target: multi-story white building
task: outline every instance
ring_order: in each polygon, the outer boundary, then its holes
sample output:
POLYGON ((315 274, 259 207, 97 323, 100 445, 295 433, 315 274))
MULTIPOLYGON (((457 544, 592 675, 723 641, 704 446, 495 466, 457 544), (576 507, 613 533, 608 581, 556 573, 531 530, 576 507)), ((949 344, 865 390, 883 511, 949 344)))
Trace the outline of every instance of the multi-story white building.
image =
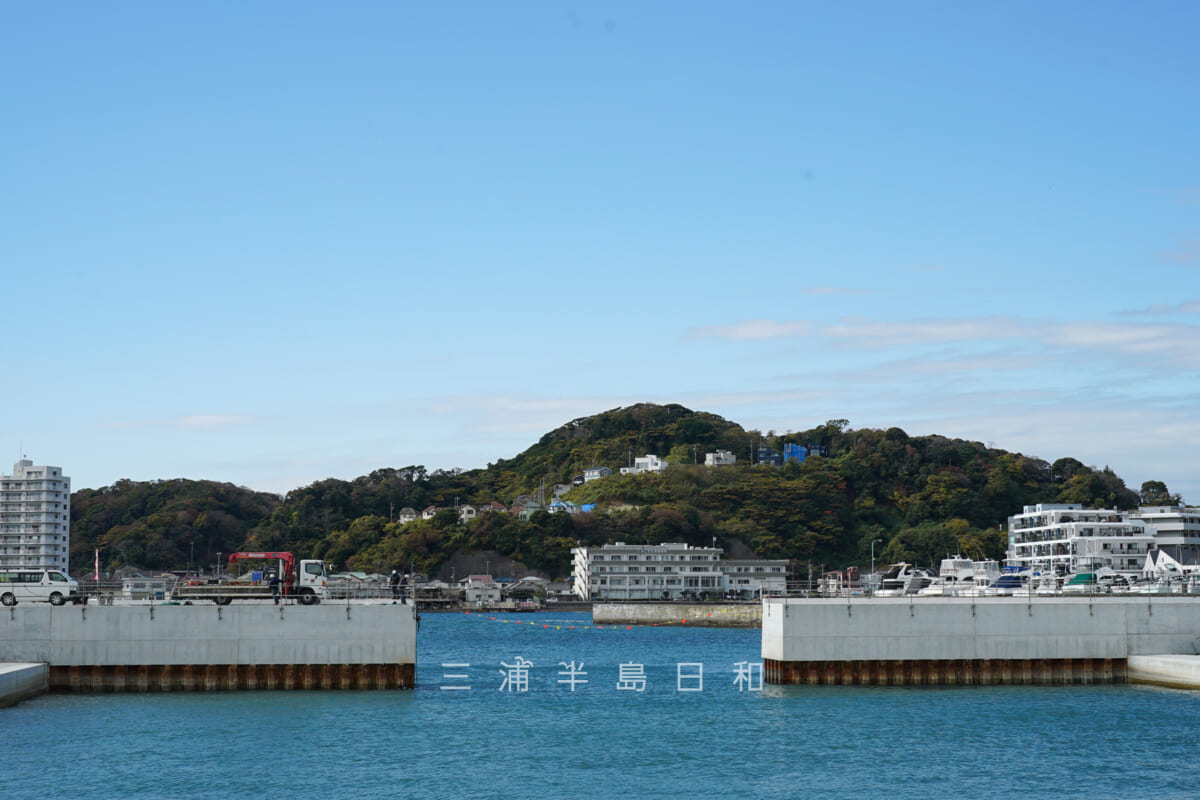
POLYGON ((726 577, 726 594, 736 599, 752 599, 759 598, 767 594, 786 594, 788 560, 746 559, 720 560, 719 567, 726 577))
POLYGON ((1200 507, 1174 506, 1144 506, 1129 514, 1144 524, 1147 532, 1153 535, 1156 548, 1170 555, 1177 563, 1188 565, 1200 564, 1200 507))
POLYGON ((1147 553, 1155 547, 1154 537, 1146 529, 1142 521, 1123 511, 1085 508, 1079 503, 1024 506, 1023 513, 1008 517, 1009 545, 1008 562, 1037 570, 1070 573, 1090 572, 1103 566, 1127 575, 1138 575, 1145 564, 1147 553))
POLYGON ((634 465, 631 467, 622 467, 620 471, 623 474, 636 474, 646 472, 659 472, 666 468, 668 462, 653 454, 647 454, 646 456, 634 459, 634 465))
POLYGON ((70 479, 62 475, 62 468, 55 466, 36 466, 29 460, 23 459, 14 464, 13 475, 0 475, 0 568, 53 568, 66 572, 68 568, 70 516, 70 479))
POLYGON ((597 548, 573 547, 574 565, 574 592, 582 600, 633 599, 699 599, 702 594, 721 597, 725 590, 725 575, 719 565, 721 548, 692 547, 683 543, 670 543, 651 545, 616 543, 597 548))

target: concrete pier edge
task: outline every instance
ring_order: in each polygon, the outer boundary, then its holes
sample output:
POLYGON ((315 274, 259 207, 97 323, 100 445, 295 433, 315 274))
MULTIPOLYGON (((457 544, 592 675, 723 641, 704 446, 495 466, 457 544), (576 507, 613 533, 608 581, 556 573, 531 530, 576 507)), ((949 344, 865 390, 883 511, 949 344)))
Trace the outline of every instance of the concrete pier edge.
POLYGON ((1200 655, 1143 655, 1128 657, 1128 679, 1130 683, 1155 685, 1170 688, 1192 690, 1200 690, 1200 655))
POLYGON ((49 688, 49 667, 43 663, 0 663, 0 708, 6 708, 27 699, 46 693, 49 688))

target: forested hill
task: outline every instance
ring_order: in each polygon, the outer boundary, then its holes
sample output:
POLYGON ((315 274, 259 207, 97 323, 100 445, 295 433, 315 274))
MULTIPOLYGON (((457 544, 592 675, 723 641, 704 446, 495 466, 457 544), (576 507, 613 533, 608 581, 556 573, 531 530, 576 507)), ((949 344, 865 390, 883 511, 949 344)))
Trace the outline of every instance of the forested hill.
POLYGON ((189 562, 206 565, 215 563, 216 554, 238 551, 252 529, 263 521, 280 502, 278 496, 253 491, 226 483, 174 479, 143 482, 121 480, 111 486, 79 490, 71 495, 71 563, 75 572, 83 571, 93 563, 93 551, 99 547, 105 568, 132 565, 162 569, 186 567, 189 562))
POLYGON ((841 419, 808 430, 788 433, 749 431, 720 417, 674 405, 641 404, 572 421, 551 432, 517 457, 470 471, 427 471, 422 466, 380 469, 351 481, 328 479, 277 497, 223 484, 190 481, 130 482, 75 493, 72 506, 72 562, 78 572, 91 562, 91 548, 102 546, 105 569, 128 564, 160 569, 184 567, 194 550, 196 563, 212 564, 217 553, 245 549, 283 549, 327 559, 339 569, 385 570, 397 566, 435 573, 456 553, 493 550, 553 577, 567 574, 575 543, 684 541, 699 545, 739 540, 763 557, 800 559, 829 567, 867 563, 872 540, 879 560, 934 564, 948 552, 1002 558, 1006 542, 1000 528, 1007 516, 1035 502, 1079 502, 1089 506, 1131 508, 1140 503, 1177 502, 1160 481, 1150 481, 1134 492, 1109 468, 1089 467, 1072 458, 1045 460, 939 436, 911 437, 901 430, 852 429, 841 419), (574 488, 563 498, 577 504, 595 504, 595 511, 573 515, 535 512, 525 520, 506 513, 486 513, 462 526, 453 507, 497 502, 509 508, 520 495, 551 497, 551 490, 591 466, 608 466, 615 474, 574 488), (786 443, 814 446, 827 454, 779 467, 749 464, 756 445, 781 450, 786 443), (619 475, 619 468, 647 452, 666 458, 670 466, 661 473, 619 475), (706 469, 703 455, 721 448, 739 457, 734 466, 706 469), (445 508, 431 519, 399 524, 399 512, 406 507, 419 512, 430 506, 445 508))

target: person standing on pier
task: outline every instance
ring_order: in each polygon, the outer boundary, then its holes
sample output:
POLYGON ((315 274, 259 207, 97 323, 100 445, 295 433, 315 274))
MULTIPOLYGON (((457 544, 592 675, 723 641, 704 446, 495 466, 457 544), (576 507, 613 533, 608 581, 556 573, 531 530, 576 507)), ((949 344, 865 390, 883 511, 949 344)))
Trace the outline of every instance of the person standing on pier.
POLYGON ((401 599, 401 594, 400 585, 401 579, 397 570, 393 569, 389 578, 389 582, 391 587, 391 592, 394 604, 397 599, 401 599))
POLYGON ((280 582, 277 573, 271 573, 268 583, 273 600, 274 605, 279 605, 279 594, 280 582))
POLYGON ((399 586, 400 590, 401 604, 406 604, 406 598, 409 581, 407 573, 401 577, 399 586))

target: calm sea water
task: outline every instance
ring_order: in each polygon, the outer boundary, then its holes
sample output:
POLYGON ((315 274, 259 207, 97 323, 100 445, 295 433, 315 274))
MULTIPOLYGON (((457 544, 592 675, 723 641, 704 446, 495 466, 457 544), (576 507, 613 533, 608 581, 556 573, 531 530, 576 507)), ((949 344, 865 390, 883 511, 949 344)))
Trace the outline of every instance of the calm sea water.
POLYGON ((762 691, 738 691, 738 662, 759 663, 759 632, 672 627, 596 629, 585 614, 520 616, 425 614, 419 636, 418 689, 404 692, 275 692, 41 697, 0 712, 0 800, 66 797, 101 798, 337 797, 362 798, 817 798, 1200 798, 1200 694, 1139 687, 946 689, 763 687, 762 691), (527 692, 499 691, 518 657, 530 662, 527 692), (643 692, 617 689, 622 665, 647 679, 643 692), (579 682, 572 693, 566 666, 574 660, 579 682))

